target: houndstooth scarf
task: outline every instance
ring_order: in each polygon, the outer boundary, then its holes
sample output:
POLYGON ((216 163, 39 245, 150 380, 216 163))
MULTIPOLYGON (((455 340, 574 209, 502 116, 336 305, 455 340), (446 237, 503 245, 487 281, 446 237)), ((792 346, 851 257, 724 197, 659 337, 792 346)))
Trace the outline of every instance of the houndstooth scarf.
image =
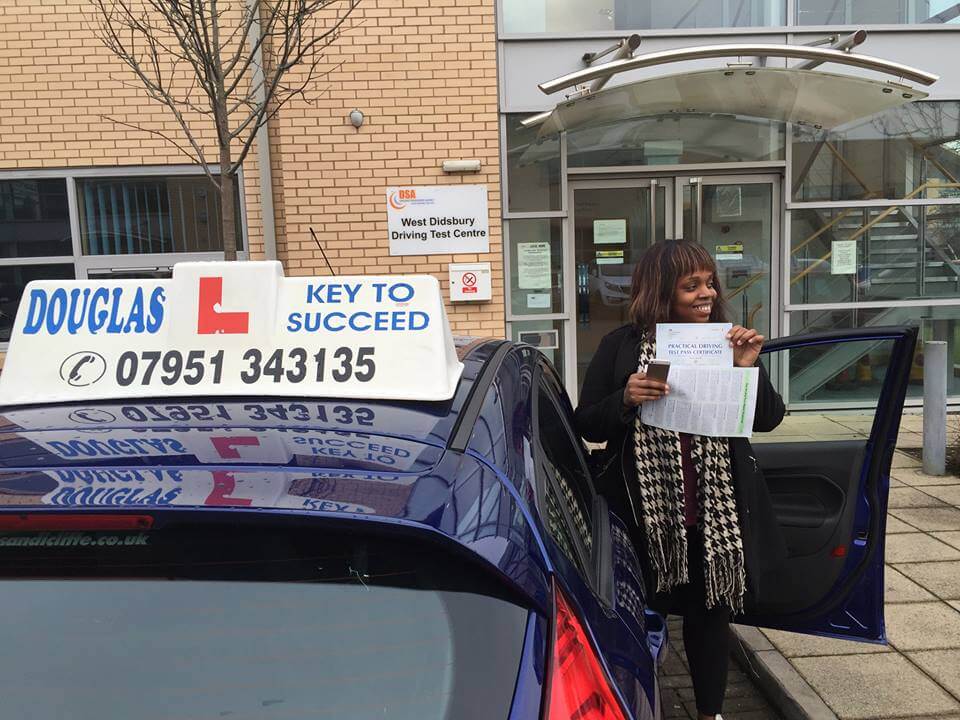
MULTIPOLYGON (((677 432, 644 425, 638 411, 635 423, 635 458, 644 529, 646 534, 650 563, 656 576, 657 591, 668 591, 677 585, 688 582, 687 545, 684 517, 684 495, 680 438, 677 432)), ((742 612, 745 583, 745 570, 743 548, 735 497, 728 441, 722 438, 692 436, 691 453, 698 478, 698 497, 701 514, 700 523, 704 547, 704 568, 707 608, 725 604, 736 613, 742 612)), ((645 337, 640 346, 638 371, 642 372, 650 361, 656 357, 655 343, 645 337)))

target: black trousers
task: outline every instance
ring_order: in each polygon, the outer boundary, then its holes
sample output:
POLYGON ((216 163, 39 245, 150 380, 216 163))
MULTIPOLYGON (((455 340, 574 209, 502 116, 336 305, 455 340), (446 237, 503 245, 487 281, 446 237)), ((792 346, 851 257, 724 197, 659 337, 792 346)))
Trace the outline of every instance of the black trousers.
POLYGON ((683 617, 683 639, 695 695, 698 712, 705 715, 715 715, 721 712, 726 689, 730 649, 729 621, 731 611, 725 607, 707 609, 703 559, 703 544, 701 532, 695 526, 687 529, 689 583, 678 586, 668 593, 658 593, 650 604, 651 608, 664 615, 679 615, 683 617))

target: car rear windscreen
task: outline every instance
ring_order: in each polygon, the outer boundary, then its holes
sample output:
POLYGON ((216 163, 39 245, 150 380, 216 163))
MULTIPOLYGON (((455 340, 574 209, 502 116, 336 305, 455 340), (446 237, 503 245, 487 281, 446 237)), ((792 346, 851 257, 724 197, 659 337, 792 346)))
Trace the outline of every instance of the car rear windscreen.
POLYGON ((401 720, 508 718, 529 614, 474 565, 436 545, 401 536, 375 537, 308 524, 202 523, 144 531, 0 533, 0 594, 3 610, 0 633, 5 651, 0 658, 0 696, 5 717, 17 718, 235 720, 342 718, 391 718, 401 720))

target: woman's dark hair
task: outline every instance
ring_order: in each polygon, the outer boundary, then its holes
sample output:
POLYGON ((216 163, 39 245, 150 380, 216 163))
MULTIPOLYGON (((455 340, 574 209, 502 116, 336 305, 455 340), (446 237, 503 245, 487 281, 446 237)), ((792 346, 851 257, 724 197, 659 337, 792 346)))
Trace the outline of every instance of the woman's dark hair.
POLYGON ((713 274, 714 288, 717 294, 710 317, 710 322, 727 322, 727 316, 725 303, 720 285, 715 262, 703 245, 687 240, 667 240, 655 244, 645 251, 637 263, 633 272, 629 315, 631 320, 641 333, 652 331, 657 323, 669 322, 673 296, 678 282, 684 277, 700 271, 707 271, 713 274))

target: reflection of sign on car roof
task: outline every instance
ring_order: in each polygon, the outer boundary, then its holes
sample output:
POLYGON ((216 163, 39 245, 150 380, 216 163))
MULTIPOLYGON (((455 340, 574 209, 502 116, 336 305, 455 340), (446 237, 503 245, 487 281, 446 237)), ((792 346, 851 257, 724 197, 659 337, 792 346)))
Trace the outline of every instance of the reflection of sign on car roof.
POLYGON ((452 397, 462 369, 455 350, 437 279, 431 276, 367 276, 324 278, 285 278, 279 262, 177 263, 172 279, 36 281, 27 286, 16 319, 0 385, 0 405, 157 396, 246 395, 441 400, 452 397))

